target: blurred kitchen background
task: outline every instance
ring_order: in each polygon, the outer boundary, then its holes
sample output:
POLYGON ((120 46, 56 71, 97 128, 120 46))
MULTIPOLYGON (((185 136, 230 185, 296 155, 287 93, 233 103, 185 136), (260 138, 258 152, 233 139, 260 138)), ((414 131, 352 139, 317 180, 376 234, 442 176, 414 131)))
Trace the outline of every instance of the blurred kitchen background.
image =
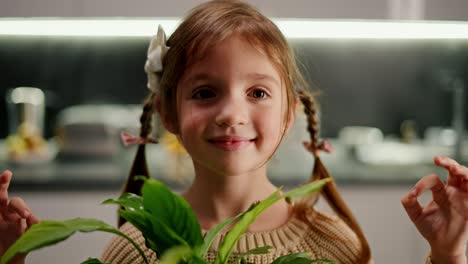
MULTIPOLYGON (((433 26, 420 38, 409 37, 391 38, 385 25, 374 37, 313 37, 290 38, 302 69, 313 91, 320 91, 318 97, 322 137, 330 140, 336 149, 332 155, 323 154, 325 163, 336 180, 345 199, 358 218, 370 242, 376 263, 422 263, 429 250, 426 243, 411 224, 400 204, 400 199, 419 178, 434 172, 445 178, 446 173, 432 164, 433 155, 448 155, 468 164, 468 143, 466 139, 468 64, 468 6, 467 0, 324 0, 270 1, 250 0, 267 16, 282 19, 307 19, 315 22, 348 21, 352 33, 358 26, 380 22, 429 22, 446 25, 442 33, 433 26), (453 28, 461 28, 464 33, 452 36, 448 33, 453 28)), ((18 0, 0 2, 0 154, 0 170, 9 169, 14 173, 10 195, 23 197, 41 219, 67 219, 75 217, 95 217, 115 224, 117 208, 98 204, 107 198, 117 196, 130 168, 136 147, 124 148, 118 136, 122 130, 137 133, 142 102, 147 93, 146 76, 143 70, 149 36, 93 36, 31 35, 12 32, 5 23, 12 20, 57 19, 56 24, 73 19, 141 19, 180 18, 189 9, 202 1, 187 1, 63 0, 18 0)), ((271 162, 269 174, 275 183, 289 188, 307 181, 314 161, 300 144, 308 139, 303 115, 299 115, 296 124, 271 162)), ((152 176, 161 179, 178 191, 188 185, 193 176, 190 161, 171 135, 161 132, 162 144, 148 146, 148 160, 152 176)), ((89 256, 97 257, 110 236, 105 234, 76 235, 65 243, 33 253, 27 263, 79 263, 89 256)), ((318 207, 329 210, 321 200, 318 207)), ((430 195, 420 199, 426 202, 430 195)))

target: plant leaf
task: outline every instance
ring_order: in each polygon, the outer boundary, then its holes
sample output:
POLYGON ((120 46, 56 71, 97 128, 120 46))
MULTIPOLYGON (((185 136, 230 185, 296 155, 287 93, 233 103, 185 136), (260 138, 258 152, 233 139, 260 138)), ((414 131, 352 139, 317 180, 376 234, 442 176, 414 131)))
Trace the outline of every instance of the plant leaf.
POLYGON ((176 246, 169 249, 163 254, 159 262, 159 264, 175 264, 180 263, 183 259, 186 263, 193 253, 191 248, 185 245, 181 246, 176 246))
POLYGON ((335 264, 336 262, 331 260, 325 259, 315 259, 317 260, 312 260, 311 264, 312 263, 330 263, 335 264))
POLYGON ((309 258, 311 257, 310 253, 302 252, 298 253, 292 253, 287 255, 281 256, 274 260, 271 264, 302 264, 323 263, 334 263, 336 262, 326 259, 319 259, 313 260, 309 258))
POLYGON ((310 259, 302 258, 295 258, 287 262, 283 262, 286 264, 309 264, 314 263, 314 261, 310 259))
POLYGON ((119 210, 119 215, 130 223, 136 228, 141 231, 145 239, 145 243, 146 247, 152 249, 156 252, 156 244, 153 238, 153 236, 151 236, 153 228, 151 223, 150 220, 145 218, 143 211, 135 211, 123 210, 119 210))
POLYGON ((117 229, 99 220, 93 219, 76 218, 71 220, 61 221, 52 221, 44 220, 39 223, 33 225, 8 249, 0 260, 0 264, 5 264, 18 253, 25 253, 51 245, 55 244, 66 239, 78 231, 83 232, 101 231, 113 233, 122 236, 131 242, 139 251, 147 264, 148 262, 143 252, 134 241, 117 229))
POLYGON ((155 216, 146 211, 137 211, 121 210, 119 213, 122 217, 132 224, 141 231, 145 238, 146 246, 151 249, 155 251, 160 256, 164 255, 165 251, 175 246, 183 245, 185 246, 189 246, 186 241, 182 238, 173 230, 155 216))
POLYGON ((102 202, 102 204, 116 204, 121 206, 126 209, 131 210, 140 211, 144 210, 143 204, 143 200, 141 196, 131 193, 123 193, 119 198, 115 199, 108 199, 102 202))
POLYGON ((235 220, 242 216, 244 213, 239 214, 239 215, 229 218, 226 220, 216 225, 216 226, 209 230, 205 236, 203 244, 199 248, 194 250, 195 251, 195 255, 199 256, 204 259, 209 249, 217 234, 227 226, 233 222, 235 220))
POLYGON ((244 253, 243 254, 243 255, 260 254, 267 254, 272 247, 273 246, 265 246, 261 247, 255 248, 244 253))
POLYGON ((104 263, 99 260, 100 259, 92 258, 88 258, 87 260, 81 263, 82 264, 111 264, 109 263, 104 263))
POLYGON ((278 257, 278 258, 274 260, 271 264, 281 264, 292 263, 290 262, 296 259, 305 259, 309 260, 308 264, 309 262, 310 264, 310 256, 312 256, 308 253, 302 252, 298 252, 300 253, 294 253, 278 257))
POLYGON ((208 264, 208 262, 198 256, 194 255, 191 255, 193 256, 189 259, 188 264, 208 264))
MULTIPOLYGON (((262 254, 267 254, 272 247, 273 246, 265 246, 261 247, 255 248, 246 252, 240 254, 235 258, 233 262, 236 263, 238 263, 240 259, 241 261, 245 256, 249 255, 262 254)), ((244 260, 245 262, 245 259, 244 260)))
POLYGON ((317 180, 303 185, 285 193, 284 196, 289 199, 295 198, 298 197, 302 197, 310 194, 320 190, 323 186, 329 182, 333 181, 333 179, 329 178, 324 178, 326 179, 317 180))
MULTIPOLYGON (((172 230, 182 238, 189 246, 193 248, 203 243, 203 239, 200 225, 192 209, 185 199, 174 193, 162 183, 154 179, 146 179, 142 189, 143 199, 143 203, 145 210, 155 217, 158 221, 172 230)), ((174 245, 166 245, 169 247, 176 246, 174 245)))
POLYGON ((283 197, 289 197, 289 199, 310 194, 319 190, 327 183, 331 181, 331 179, 321 179, 323 180, 314 181, 294 189, 282 195, 280 194, 278 190, 264 200, 257 204, 253 204, 240 218, 240 219, 225 236, 219 249, 215 264, 226 264, 233 248, 242 234, 246 231, 249 225, 265 210, 283 197))
POLYGON ((258 203, 259 204, 254 204, 241 216, 239 220, 226 235, 223 240, 218 252, 218 255, 216 259, 215 264, 223 264, 227 263, 228 259, 231 254, 233 248, 242 234, 246 231, 248 227, 256 218, 260 214, 266 209, 273 204, 282 198, 282 197, 278 189, 264 200, 258 203))

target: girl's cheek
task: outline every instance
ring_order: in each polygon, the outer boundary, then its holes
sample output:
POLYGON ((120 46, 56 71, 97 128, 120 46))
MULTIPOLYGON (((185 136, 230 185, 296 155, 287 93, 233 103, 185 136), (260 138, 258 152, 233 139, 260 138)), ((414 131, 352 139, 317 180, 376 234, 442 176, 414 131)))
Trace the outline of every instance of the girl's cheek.
POLYGON ((200 111, 202 110, 198 109, 192 107, 184 110, 186 111, 182 111, 181 120, 180 118, 180 123, 182 130, 186 130, 184 131, 195 129, 201 126, 206 125, 205 122, 207 122, 207 118, 209 114, 205 111, 200 111))
POLYGON ((270 131, 266 134, 268 134, 269 138, 270 141, 277 143, 281 140, 284 128, 284 123, 282 111, 281 111, 273 109, 271 111, 265 112, 263 114, 263 118, 261 118, 262 122, 262 127, 264 127, 265 131, 270 131))

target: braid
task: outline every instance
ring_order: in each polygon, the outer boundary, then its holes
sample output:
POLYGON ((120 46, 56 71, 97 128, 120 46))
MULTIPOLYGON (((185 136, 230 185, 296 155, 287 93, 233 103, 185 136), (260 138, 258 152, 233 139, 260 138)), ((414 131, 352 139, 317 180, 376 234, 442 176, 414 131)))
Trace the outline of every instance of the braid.
MULTIPOLYGON (((135 180, 135 176, 140 175, 149 178, 149 172, 146 160, 145 149, 146 144, 139 144, 129 175, 122 191, 122 193, 128 193, 141 194, 142 182, 135 180)), ((150 133, 152 129, 151 124, 153 113, 153 106, 155 95, 155 93, 151 93, 145 100, 142 113, 140 117, 140 122, 141 126, 140 131, 140 138, 147 138, 150 133)), ((126 220, 119 216, 118 221, 118 227, 122 226, 126 221, 126 220)))
MULTIPOLYGON (((360 263, 368 263, 371 258, 370 248, 362 230, 356 219, 340 195, 334 180, 323 187, 320 193, 315 193, 307 197, 303 198, 300 202, 300 207, 307 208, 313 205, 317 202, 319 195, 322 193, 328 204, 341 219, 355 232, 362 244, 363 250, 360 263)), ((314 99, 312 95, 305 91, 299 91, 298 94, 300 99, 304 106, 304 111, 307 116, 308 125, 307 129, 310 134, 311 140, 310 146, 315 158, 315 161, 311 181, 327 178, 332 178, 322 162, 318 154, 318 121, 314 99)))
POLYGON ((298 93, 301 101, 304 106, 304 112, 307 118, 307 122, 308 124, 307 129, 310 135, 311 140, 310 144, 312 151, 313 149, 314 156, 315 156, 318 149, 318 137, 319 133, 318 128, 318 118, 317 118, 315 101, 312 96, 312 95, 304 91, 299 91, 298 93))
POLYGON ((143 111, 140 117, 140 122, 141 126, 140 133, 140 137, 145 138, 148 136, 152 129, 151 124, 153 109, 154 93, 151 93, 145 100, 143 108, 143 111))

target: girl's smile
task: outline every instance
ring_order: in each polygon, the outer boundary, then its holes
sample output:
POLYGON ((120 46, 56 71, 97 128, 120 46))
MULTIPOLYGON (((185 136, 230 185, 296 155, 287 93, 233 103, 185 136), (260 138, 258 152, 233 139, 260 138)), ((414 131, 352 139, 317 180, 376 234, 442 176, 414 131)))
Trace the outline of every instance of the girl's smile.
POLYGON ((233 135, 227 135, 225 136, 220 136, 214 137, 208 140, 211 143, 216 147, 217 147, 223 150, 230 151, 235 151, 240 150, 249 145, 255 143, 255 138, 252 138, 254 139, 233 135))

